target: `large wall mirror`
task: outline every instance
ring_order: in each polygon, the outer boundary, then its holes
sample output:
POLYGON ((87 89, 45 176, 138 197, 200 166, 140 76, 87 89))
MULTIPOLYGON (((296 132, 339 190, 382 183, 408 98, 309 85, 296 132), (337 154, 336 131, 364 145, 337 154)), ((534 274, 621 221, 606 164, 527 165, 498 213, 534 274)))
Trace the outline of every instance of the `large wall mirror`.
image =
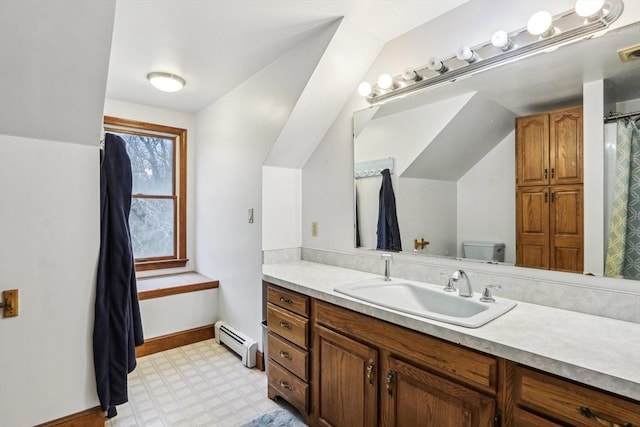
MULTIPOLYGON (((608 32, 602 36, 582 41, 477 74, 462 80, 420 92, 354 113, 355 211, 356 247, 376 249, 381 169, 390 168, 403 252, 429 256, 464 257, 463 242, 504 243, 504 263, 514 264, 516 256, 515 193, 515 121, 517 117, 583 104, 583 83, 603 79, 605 90, 605 113, 619 109, 630 111, 640 111, 640 60, 622 63, 615 51, 639 43, 640 22, 608 32)), ((602 151, 615 142, 615 123, 604 125, 602 151)), ((606 182, 604 200, 598 202, 605 213, 611 195, 606 182)), ((612 172, 603 165, 605 175, 612 172)), ((584 120, 604 120, 591 117, 584 120)))

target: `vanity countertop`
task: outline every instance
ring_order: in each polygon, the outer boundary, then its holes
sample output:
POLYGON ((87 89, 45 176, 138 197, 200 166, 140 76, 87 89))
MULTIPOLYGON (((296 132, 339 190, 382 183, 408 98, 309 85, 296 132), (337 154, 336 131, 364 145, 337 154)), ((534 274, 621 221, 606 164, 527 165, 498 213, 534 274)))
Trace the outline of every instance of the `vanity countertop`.
POLYGON ((266 281, 309 296, 436 337, 605 390, 640 401, 640 324, 522 302, 509 312, 479 328, 473 329, 448 324, 403 313, 364 302, 332 291, 334 287, 356 281, 380 276, 369 273, 305 261, 289 262, 263 265, 263 274, 266 281))

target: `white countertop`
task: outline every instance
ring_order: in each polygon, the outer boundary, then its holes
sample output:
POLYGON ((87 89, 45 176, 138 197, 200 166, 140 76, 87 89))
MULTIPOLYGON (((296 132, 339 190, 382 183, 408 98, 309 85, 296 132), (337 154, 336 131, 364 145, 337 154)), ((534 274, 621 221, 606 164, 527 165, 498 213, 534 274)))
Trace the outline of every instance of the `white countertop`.
POLYGON ((461 327, 402 313, 352 298, 333 291, 334 287, 356 281, 380 276, 364 272, 304 261, 263 265, 264 280, 312 297, 455 343, 634 399, 640 401, 640 324, 521 302, 513 309, 500 317, 477 329, 461 327))

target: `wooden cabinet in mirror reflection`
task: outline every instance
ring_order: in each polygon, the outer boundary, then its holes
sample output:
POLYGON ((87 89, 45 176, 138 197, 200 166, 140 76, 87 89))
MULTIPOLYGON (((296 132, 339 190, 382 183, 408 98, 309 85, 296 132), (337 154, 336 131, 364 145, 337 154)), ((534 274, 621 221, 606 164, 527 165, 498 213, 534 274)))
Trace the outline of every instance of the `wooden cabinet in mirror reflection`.
POLYGON ((583 162, 582 107, 575 107, 516 119, 516 264, 519 266, 582 273, 584 268, 583 203, 583 162))

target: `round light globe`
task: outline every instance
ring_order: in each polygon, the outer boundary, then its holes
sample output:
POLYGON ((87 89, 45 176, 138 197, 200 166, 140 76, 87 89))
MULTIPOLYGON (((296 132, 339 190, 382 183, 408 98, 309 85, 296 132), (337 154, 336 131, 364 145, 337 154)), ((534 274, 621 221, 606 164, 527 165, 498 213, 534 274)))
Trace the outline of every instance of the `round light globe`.
POLYGON ((377 82, 379 88, 385 90, 391 88, 393 84, 393 79, 391 75, 387 74, 384 74, 380 75, 377 82))
POLYGON ((491 42, 493 46, 503 49, 507 47, 510 43, 508 35, 506 31, 500 30, 494 33, 491 38, 491 42))
POLYGON ((587 18, 598 16, 604 5, 605 0, 576 0, 575 10, 576 14, 582 17, 587 18))
POLYGON ((549 12, 545 11, 539 11, 532 15, 528 21, 527 25, 527 29, 532 35, 539 36, 544 34, 548 32, 552 27, 552 23, 553 19, 549 12))
POLYGON ((370 83, 368 82, 363 82, 359 84, 358 88, 358 92, 361 96, 365 97, 371 94, 372 92, 372 87, 370 83))

